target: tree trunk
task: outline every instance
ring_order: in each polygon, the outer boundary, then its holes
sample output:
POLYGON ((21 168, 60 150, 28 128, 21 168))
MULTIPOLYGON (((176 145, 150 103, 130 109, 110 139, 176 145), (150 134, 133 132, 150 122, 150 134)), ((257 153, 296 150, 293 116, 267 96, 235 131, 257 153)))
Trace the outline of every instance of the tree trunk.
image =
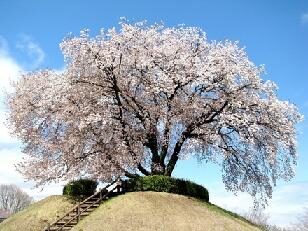
POLYGON ((154 162, 155 161, 152 161, 151 166, 151 175, 164 175, 165 167, 166 166, 161 165, 160 160, 159 162, 159 158, 158 160, 154 162))
POLYGON ((166 169, 165 170, 164 175, 169 176, 171 176, 172 173, 178 160, 178 155, 172 155, 172 156, 168 164, 166 169))
POLYGON ((171 176, 172 173, 179 158, 179 154, 181 150, 182 146, 184 143, 187 137, 187 134, 185 133, 183 133, 181 137, 176 144, 173 152, 165 170, 165 174, 163 175, 171 176))

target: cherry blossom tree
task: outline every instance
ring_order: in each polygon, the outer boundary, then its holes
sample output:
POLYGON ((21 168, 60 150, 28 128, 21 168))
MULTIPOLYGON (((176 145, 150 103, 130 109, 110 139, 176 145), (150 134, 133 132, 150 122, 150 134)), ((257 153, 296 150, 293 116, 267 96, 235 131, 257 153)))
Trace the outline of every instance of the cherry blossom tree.
POLYGON ((228 191, 245 191, 260 199, 271 197, 272 187, 278 178, 289 179, 294 175, 293 169, 296 163, 296 124, 303 118, 294 105, 278 99, 276 92, 277 87, 273 82, 262 80, 263 67, 256 66, 248 58, 244 50, 235 42, 226 41, 222 42, 208 41, 205 34, 200 28, 179 26, 172 28, 167 28, 160 24, 148 25, 144 22, 135 23, 121 22, 119 30, 113 28, 106 31, 102 30, 100 35, 92 38, 87 31, 82 31, 79 37, 67 37, 60 45, 66 61, 66 70, 62 73, 50 70, 44 70, 24 74, 14 86, 15 91, 8 96, 9 118, 12 133, 17 135, 24 144, 23 151, 27 156, 17 169, 28 179, 35 180, 39 185, 47 182, 73 178, 82 175, 105 181, 118 176, 128 176, 160 174, 171 176, 178 160, 195 157, 203 161, 212 161, 222 165, 222 178, 228 191))

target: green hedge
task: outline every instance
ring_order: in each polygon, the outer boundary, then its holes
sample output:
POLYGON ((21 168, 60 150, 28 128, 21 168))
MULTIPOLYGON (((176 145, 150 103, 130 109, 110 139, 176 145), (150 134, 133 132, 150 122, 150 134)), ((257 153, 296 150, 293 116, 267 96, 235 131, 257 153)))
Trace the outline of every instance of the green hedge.
POLYGON ((198 198, 204 200, 208 202, 209 200, 209 195, 207 189, 202 186, 187 180, 168 177, 169 176, 156 175, 151 176, 139 177, 130 179, 125 182, 126 191, 147 191, 166 192, 180 194, 198 198))
POLYGON ((84 198, 93 195, 95 192, 98 184, 97 181, 96 181, 89 179, 80 179, 78 180, 69 182, 69 183, 64 186, 63 191, 63 195, 65 195, 69 196, 73 198, 84 198))

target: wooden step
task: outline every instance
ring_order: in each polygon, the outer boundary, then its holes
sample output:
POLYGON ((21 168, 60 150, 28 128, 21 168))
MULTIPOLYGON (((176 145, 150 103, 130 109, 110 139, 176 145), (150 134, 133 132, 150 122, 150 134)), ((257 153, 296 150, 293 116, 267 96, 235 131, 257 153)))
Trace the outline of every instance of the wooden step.
POLYGON ((96 202, 86 203, 80 204, 80 206, 87 205, 87 206, 90 205, 97 205, 100 203, 98 201, 94 201, 96 202))
MULTIPOLYGON (((63 221, 61 222, 57 222, 56 225, 59 226, 63 225, 67 222, 63 221)), ((77 221, 72 221, 68 224, 72 225, 76 225, 77 223, 77 221)))
POLYGON ((89 212, 93 211, 98 207, 91 207, 89 208, 82 212, 82 213, 85 212, 89 212))
POLYGON ((66 224, 63 226, 63 224, 61 225, 56 225, 55 227, 61 228, 62 226, 64 227, 72 227, 76 225, 78 223, 74 224, 66 224))
POLYGON ((101 205, 97 204, 91 204, 93 205, 89 204, 83 204, 79 206, 81 207, 79 208, 85 208, 90 207, 88 208, 93 207, 98 207, 101 205))
POLYGON ((91 212, 92 211, 88 212, 84 212, 79 215, 82 217, 88 216, 91 212))
POLYGON ((87 202, 80 203, 80 205, 84 204, 88 204, 99 203, 99 199, 91 201, 85 201, 87 202))
POLYGON ((56 223, 61 222, 66 222, 72 220, 72 222, 78 218, 76 217, 71 216, 73 217, 66 216, 68 217, 65 217, 56 223), (74 218, 73 220, 71 219, 74 218))
POLYGON ((85 202, 89 202, 87 201, 91 202, 96 201, 100 199, 99 197, 94 197, 89 199, 85 202))
POLYGON ((54 229, 54 230, 58 229, 59 231, 62 230, 69 230, 73 228, 75 226, 67 226, 61 227, 63 226, 58 226, 57 228, 57 225, 54 229))
MULTIPOLYGON (((64 227, 62 228, 54 226, 50 228, 50 231, 52 231, 59 230, 57 231, 64 230, 62 231, 66 230, 70 230, 73 228, 71 227, 64 227)), ((49 231, 47 228, 46 231, 49 231)))
POLYGON ((95 210, 97 208, 87 208, 89 209, 82 210, 80 214, 81 216, 81 214, 91 212, 95 210))

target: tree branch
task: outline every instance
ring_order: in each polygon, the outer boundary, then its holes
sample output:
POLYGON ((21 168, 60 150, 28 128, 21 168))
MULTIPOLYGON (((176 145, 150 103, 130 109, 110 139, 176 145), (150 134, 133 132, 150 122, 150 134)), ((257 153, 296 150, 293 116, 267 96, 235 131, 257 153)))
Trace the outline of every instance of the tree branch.
POLYGON ((127 171, 124 171, 126 177, 131 178, 135 178, 139 176, 138 174, 134 174, 127 171))
POLYGON ((138 166, 138 170, 143 174, 146 176, 150 175, 150 174, 139 162, 138 166))
POLYGON ((180 138, 176 144, 174 150, 173 154, 172 154, 166 169, 165 172, 166 175, 171 176, 172 171, 173 171, 177 161, 178 161, 178 156, 181 150, 182 146, 189 136, 194 130, 197 127, 202 125, 206 123, 210 123, 214 121, 215 117, 221 113, 228 104, 228 101, 226 101, 221 107, 221 108, 213 113, 208 113, 208 116, 203 120, 201 116, 200 119, 201 117, 200 121, 193 123, 189 126, 186 129, 182 134, 180 138))

